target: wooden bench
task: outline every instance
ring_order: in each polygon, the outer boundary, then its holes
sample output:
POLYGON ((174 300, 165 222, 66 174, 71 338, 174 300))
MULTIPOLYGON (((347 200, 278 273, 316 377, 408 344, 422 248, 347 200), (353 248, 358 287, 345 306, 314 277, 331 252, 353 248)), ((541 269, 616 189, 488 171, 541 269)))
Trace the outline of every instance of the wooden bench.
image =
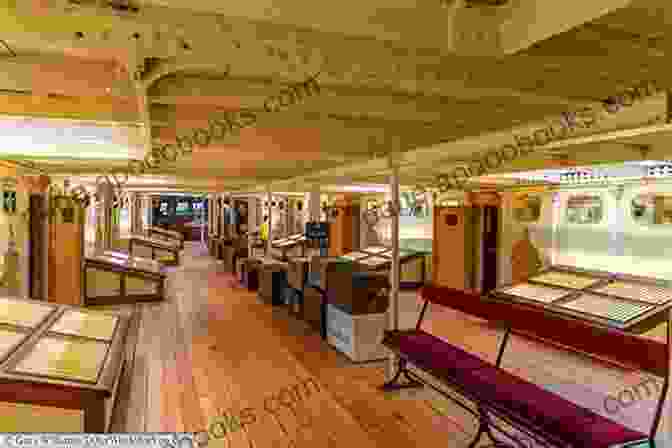
POLYGON ((514 304, 485 301, 477 294, 429 285, 420 291, 424 302, 415 330, 387 331, 382 343, 399 357, 398 369, 393 379, 382 387, 387 390, 427 385, 456 403, 476 417, 479 422, 478 433, 468 447, 473 448, 485 433, 499 446, 508 446, 494 437, 491 428, 495 428, 519 444, 519 439, 490 419, 494 416, 544 446, 600 448, 614 446, 630 446, 647 440, 652 448, 668 387, 672 330, 668 321, 667 344, 583 321, 573 320, 514 304), (620 367, 632 368, 662 377, 664 382, 649 433, 632 430, 543 388, 518 377, 500 367, 511 333, 620 367), (504 332, 495 363, 488 362, 422 330, 421 326, 429 303, 448 307, 485 320, 502 328, 504 332), (453 390, 475 405, 474 410, 408 368, 409 363, 441 385, 453 390), (409 382, 404 384, 398 382, 402 373, 409 382))

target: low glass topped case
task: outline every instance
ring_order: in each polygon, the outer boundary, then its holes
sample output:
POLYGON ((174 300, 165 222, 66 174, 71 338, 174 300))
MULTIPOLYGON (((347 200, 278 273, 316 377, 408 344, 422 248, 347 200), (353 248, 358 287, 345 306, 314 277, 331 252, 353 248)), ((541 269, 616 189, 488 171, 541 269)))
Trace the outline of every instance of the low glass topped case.
POLYGON ((179 243, 169 240, 162 240, 153 238, 149 238, 142 235, 131 235, 131 238, 140 241, 160 246, 175 248, 179 248, 179 243))
POLYGON ((357 260, 370 256, 370 254, 359 252, 352 252, 342 256, 342 258, 345 258, 351 260, 357 260))
POLYGON ((161 264, 154 260, 144 258, 136 257, 132 257, 128 262, 128 267, 132 269, 147 271, 154 273, 161 273, 161 264))
POLYGON ((118 258, 123 259, 129 259, 129 255, 122 252, 107 250, 106 250, 102 252, 102 255, 118 258))
POLYGON ((666 303, 672 300, 672 289, 658 286, 640 284, 616 280, 606 285, 593 288, 593 291, 612 296, 641 301, 657 305, 666 303))
POLYGON ((66 310, 63 314, 52 326, 49 330, 49 332, 77 336, 107 341, 113 340, 112 339, 119 317, 99 312, 85 312, 73 310, 66 310))
POLYGON ((94 260, 112 264, 120 266, 126 266, 128 263, 128 259, 125 259, 108 255, 102 254, 95 254, 90 257, 94 260))
POLYGON ((28 328, 35 328, 49 316, 56 309, 54 306, 41 303, 34 303, 25 301, 15 300, 8 298, 0 297, 0 324, 6 324, 28 328))
POLYGON ((384 265, 389 263, 389 259, 383 258, 376 256, 372 256, 359 261, 357 262, 375 268, 380 267, 384 265))
POLYGON ((653 308, 653 305, 640 304, 623 301, 593 294, 584 293, 577 298, 559 306, 572 310, 608 319, 619 322, 626 322, 653 308))
POLYGON ((4 359, 10 352, 28 336, 28 333, 23 330, 6 326, 0 326, 0 360, 4 359))
POLYGON ((107 343, 93 340, 75 339, 59 336, 43 336, 32 348, 10 371, 25 374, 63 380, 93 383, 97 383, 99 375, 105 361, 109 347, 107 343))
POLYGON ((527 283, 522 283, 514 286, 501 289, 496 292, 505 294, 530 300, 533 300, 548 304, 556 301, 574 292, 570 290, 527 283))
POLYGON ((584 289, 595 285, 601 281, 600 279, 568 272, 556 271, 548 271, 537 276, 530 278, 530 281, 567 288, 576 289, 584 289))
POLYGON ((391 251, 391 248, 384 247, 380 246, 371 246, 361 250, 371 253, 376 254, 384 252, 391 251))

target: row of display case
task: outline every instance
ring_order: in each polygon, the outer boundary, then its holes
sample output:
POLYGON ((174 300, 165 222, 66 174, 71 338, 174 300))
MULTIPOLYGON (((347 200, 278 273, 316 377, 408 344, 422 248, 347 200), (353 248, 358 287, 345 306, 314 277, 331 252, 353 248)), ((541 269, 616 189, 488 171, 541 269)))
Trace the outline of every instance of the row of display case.
POLYGON ((598 271, 590 271, 561 266, 555 266, 529 279, 525 282, 500 288, 494 292, 494 296, 501 298, 543 307, 550 311, 590 320, 614 327, 639 332, 645 332, 666 321, 669 308, 672 307, 672 289, 666 281, 598 271))
POLYGON ((29 300, 1 297, 0 302, 0 407, 2 411, 0 418, 0 432, 46 431, 69 432, 104 432, 109 429, 118 384, 126 357, 125 345, 130 314, 91 311, 83 308, 29 300), (22 420, 20 416, 30 415, 30 419, 22 420))

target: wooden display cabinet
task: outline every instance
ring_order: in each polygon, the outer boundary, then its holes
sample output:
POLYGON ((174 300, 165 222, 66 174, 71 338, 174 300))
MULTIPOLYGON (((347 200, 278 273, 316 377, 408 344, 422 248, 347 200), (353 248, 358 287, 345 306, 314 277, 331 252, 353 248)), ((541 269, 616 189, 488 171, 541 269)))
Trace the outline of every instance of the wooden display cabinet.
POLYGON ((136 249, 143 248, 146 252, 148 248, 150 257, 153 261, 158 256, 162 256, 161 263, 169 265, 180 265, 180 249, 179 244, 169 243, 171 242, 152 239, 139 235, 131 235, 129 239, 129 254, 131 255, 144 256, 136 249))
POLYGON ((153 260, 130 256, 119 252, 105 251, 85 258, 83 281, 84 301, 85 305, 103 305, 149 301, 158 301, 164 299, 164 283, 166 277, 161 268, 161 264, 153 260))
POLYGON ((154 226, 149 226, 147 229, 148 237, 164 241, 168 241, 174 244, 179 244, 180 249, 184 249, 184 236, 178 232, 154 226))
POLYGON ((80 432, 99 433, 108 431, 127 351, 125 347, 130 314, 93 312, 80 307, 74 307, 22 299, 0 298, 0 409, 2 413, 0 432, 80 432))

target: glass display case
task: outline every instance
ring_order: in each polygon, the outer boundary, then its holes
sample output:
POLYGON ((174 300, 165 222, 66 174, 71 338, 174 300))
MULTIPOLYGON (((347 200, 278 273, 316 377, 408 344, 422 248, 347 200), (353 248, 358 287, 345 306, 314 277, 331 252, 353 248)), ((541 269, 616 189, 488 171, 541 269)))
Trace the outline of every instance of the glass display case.
POLYGON ((160 227, 152 226, 147 226, 147 233, 150 238, 176 245, 180 247, 180 249, 184 249, 184 237, 181 233, 160 227))
POLYGON ((518 297, 529 300, 534 300, 546 303, 551 303, 561 299, 573 293, 574 291, 560 288, 549 287, 527 283, 522 283, 511 287, 501 289, 501 292, 505 294, 518 297))
POLYGON ((389 259, 376 256, 370 256, 372 257, 365 258, 357 261, 358 263, 363 264, 374 269, 384 267, 390 263, 389 259))
POLYGON ((26 328, 34 328, 55 311, 57 307, 52 305, 34 302, 30 302, 9 298, 0 297, 0 324, 9 325, 26 328))
POLYGON ((588 293, 584 293, 577 298, 569 302, 560 305, 564 307, 576 311, 624 323, 650 309, 654 306, 652 305, 643 304, 628 302, 588 293))
POLYGON ((490 297, 491 299, 512 301, 533 306, 539 306, 568 317, 584 319, 596 323, 638 333, 644 333, 667 321, 669 310, 672 306, 672 290, 667 281, 608 272, 579 270, 564 266, 556 266, 522 283, 497 289, 490 297))
POLYGON ((110 251, 105 251, 91 254, 85 258, 84 267, 84 300, 86 305, 116 304, 163 300, 165 275, 162 271, 162 265, 154 260, 138 257, 125 255, 121 253, 110 251))
POLYGON ((389 252, 393 249, 389 248, 380 246, 371 246, 364 249, 363 250, 370 253, 376 254, 384 252, 389 252))
POLYGON ((371 254, 360 252, 352 252, 341 256, 341 258, 343 258, 352 261, 358 260, 364 258, 369 257, 371 254))
POLYGON ((30 334, 24 329, 0 326, 0 360, 4 360, 8 355, 12 351, 30 334))
POLYGON ((596 292, 612 296, 628 299, 641 301, 653 304, 664 304, 672 301, 672 289, 666 287, 662 287, 654 285, 645 285, 624 281, 616 280, 603 286, 592 289, 596 292))
POLYGON ((530 282, 539 283, 573 289, 584 289, 594 285, 602 280, 583 275, 580 275, 572 273, 559 271, 548 271, 537 276, 530 278, 530 282))
POLYGON ((29 325, 23 328, 0 324, 0 427, 1 432, 27 431, 36 432, 50 431, 59 432, 104 432, 108 430, 112 411, 127 352, 125 344, 131 312, 111 313, 93 312, 83 308, 65 305, 48 307, 47 314, 42 310, 39 319, 30 321, 22 315, 30 307, 36 306, 39 311, 43 305, 28 299, 11 299, 13 306, 4 308, 3 312, 12 317, 5 320, 29 325))
POLYGON ((118 322, 117 316, 96 312, 83 312, 75 310, 66 310, 50 329, 51 332, 60 334, 77 336, 106 341, 111 341, 118 322))
MULTIPOLYGON (((425 283, 425 266, 426 258, 424 253, 408 249, 399 249, 400 267, 400 286, 403 288, 415 288, 425 283)), ((378 271, 391 269, 392 259, 392 249, 381 246, 370 246, 365 248, 342 255, 340 258, 352 262, 357 263, 361 269, 378 271)))
POLYGON ((149 238, 139 235, 132 235, 129 239, 129 252, 131 255, 154 259, 158 259, 161 263, 171 265, 179 265, 180 261, 180 243, 166 240, 160 240, 149 238))
POLYGON ((28 374, 32 376, 42 376, 47 378, 90 383, 95 384, 98 380, 109 347, 107 343, 90 340, 76 340, 55 336, 44 336, 33 346, 30 352, 9 371, 15 373, 28 374))

